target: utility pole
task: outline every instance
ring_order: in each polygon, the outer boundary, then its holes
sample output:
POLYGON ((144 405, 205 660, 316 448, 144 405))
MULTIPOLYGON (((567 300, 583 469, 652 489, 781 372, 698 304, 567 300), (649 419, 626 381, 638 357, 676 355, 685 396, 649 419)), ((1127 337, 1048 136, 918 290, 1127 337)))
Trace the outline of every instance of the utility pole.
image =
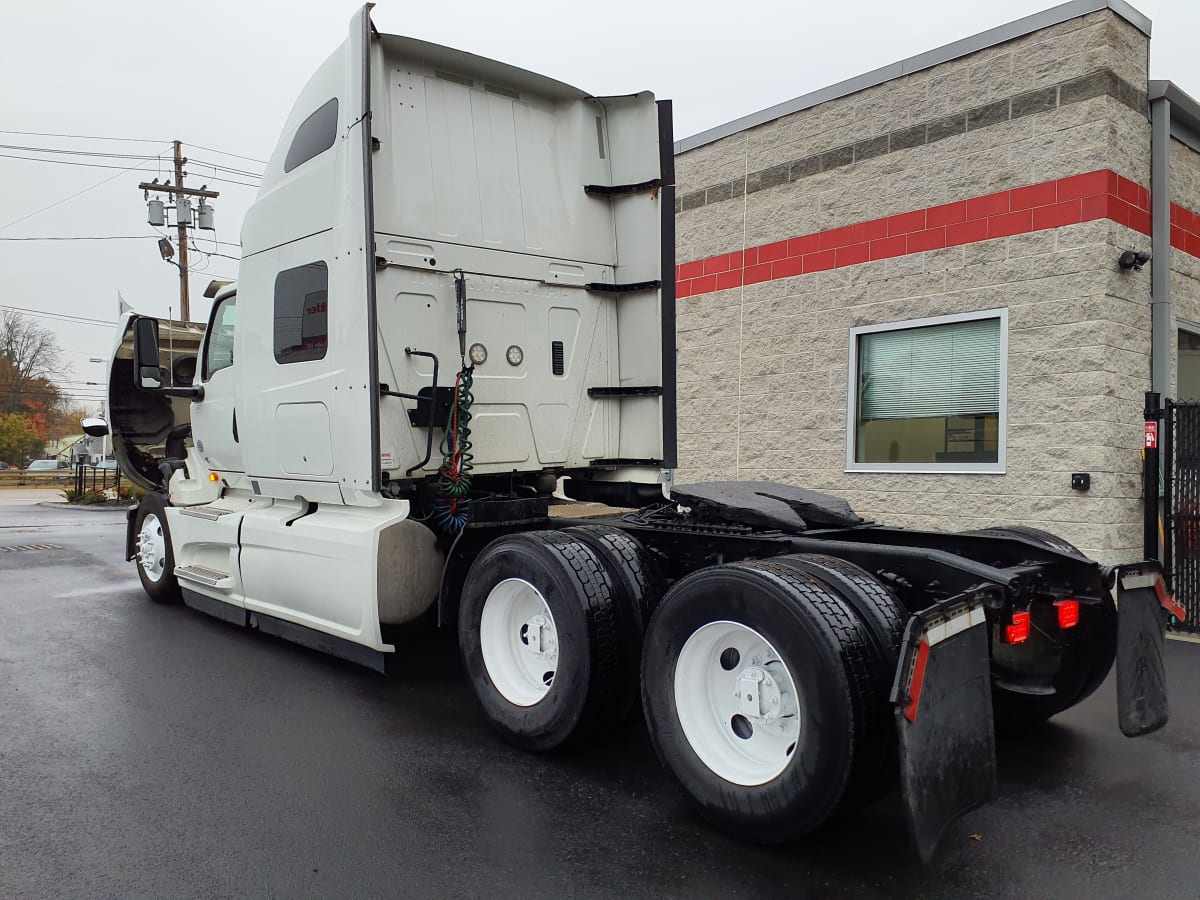
POLYGON ((190 197, 199 198, 198 220, 194 226, 205 230, 213 230, 213 211, 207 200, 219 197, 219 192, 208 190, 204 187, 197 189, 184 187, 184 166, 188 160, 182 153, 182 142, 176 139, 173 143, 174 155, 174 183, 159 183, 157 179, 149 183, 140 183, 138 187, 143 190, 148 201, 148 220, 150 225, 160 227, 166 225, 166 208, 161 200, 149 200, 150 192, 167 193, 175 202, 176 222, 179 258, 177 264, 170 259, 174 252, 168 239, 164 238, 159 241, 160 251, 164 260, 171 261, 179 268, 181 314, 183 321, 190 321, 190 311, 187 228, 194 227, 190 197))
MULTIPOLYGON (((188 270, 188 254, 186 230, 187 226, 182 218, 177 216, 177 225, 179 248, 180 300, 182 321, 190 321, 188 270)), ((175 183, 178 188, 183 188, 183 159, 181 141, 177 139, 173 141, 174 153, 174 161, 175 183)))

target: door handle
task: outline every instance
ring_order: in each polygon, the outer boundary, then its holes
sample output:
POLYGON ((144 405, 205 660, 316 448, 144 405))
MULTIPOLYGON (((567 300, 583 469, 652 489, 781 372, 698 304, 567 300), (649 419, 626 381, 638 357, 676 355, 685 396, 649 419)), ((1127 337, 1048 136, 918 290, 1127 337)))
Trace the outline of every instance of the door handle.
POLYGON ((235 443, 240 443, 239 439, 237 422, 236 409, 233 410, 232 425, 232 433, 235 443))

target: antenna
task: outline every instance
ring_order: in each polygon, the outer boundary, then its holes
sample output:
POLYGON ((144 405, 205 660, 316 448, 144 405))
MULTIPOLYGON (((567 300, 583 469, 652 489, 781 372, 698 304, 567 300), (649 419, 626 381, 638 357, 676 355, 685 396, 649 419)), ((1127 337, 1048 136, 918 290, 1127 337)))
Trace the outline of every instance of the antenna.
POLYGON ((174 387, 174 367, 173 336, 174 332, 172 306, 168 305, 168 319, 169 361, 169 383, 174 387))

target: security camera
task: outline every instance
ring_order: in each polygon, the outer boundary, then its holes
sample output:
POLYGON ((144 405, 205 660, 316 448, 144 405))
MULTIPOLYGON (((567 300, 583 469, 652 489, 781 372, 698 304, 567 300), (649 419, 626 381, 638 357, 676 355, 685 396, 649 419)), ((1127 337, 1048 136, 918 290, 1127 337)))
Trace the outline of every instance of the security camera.
POLYGON ((1120 256, 1118 260, 1119 267, 1123 270, 1141 271, 1144 265, 1152 259, 1151 253, 1129 250, 1125 250, 1120 256))

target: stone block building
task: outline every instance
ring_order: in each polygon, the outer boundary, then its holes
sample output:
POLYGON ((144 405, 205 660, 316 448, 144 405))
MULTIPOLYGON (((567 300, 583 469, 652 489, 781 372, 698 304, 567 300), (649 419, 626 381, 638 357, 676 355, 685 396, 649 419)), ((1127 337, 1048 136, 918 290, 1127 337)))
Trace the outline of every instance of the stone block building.
POLYGON ((1142 557, 1141 459, 1144 392, 1158 389, 1165 396, 1200 396, 1200 106, 1172 83, 1147 79, 1151 21, 1121 0, 1076 0, 679 141, 676 146, 678 481, 773 478, 845 496, 861 515, 887 524, 957 530, 1003 523, 1035 525, 1060 534, 1105 563, 1142 557), (1128 250, 1153 256, 1126 269, 1118 260, 1128 250), (1087 473, 1089 489, 1072 488, 1073 473, 1087 473))

